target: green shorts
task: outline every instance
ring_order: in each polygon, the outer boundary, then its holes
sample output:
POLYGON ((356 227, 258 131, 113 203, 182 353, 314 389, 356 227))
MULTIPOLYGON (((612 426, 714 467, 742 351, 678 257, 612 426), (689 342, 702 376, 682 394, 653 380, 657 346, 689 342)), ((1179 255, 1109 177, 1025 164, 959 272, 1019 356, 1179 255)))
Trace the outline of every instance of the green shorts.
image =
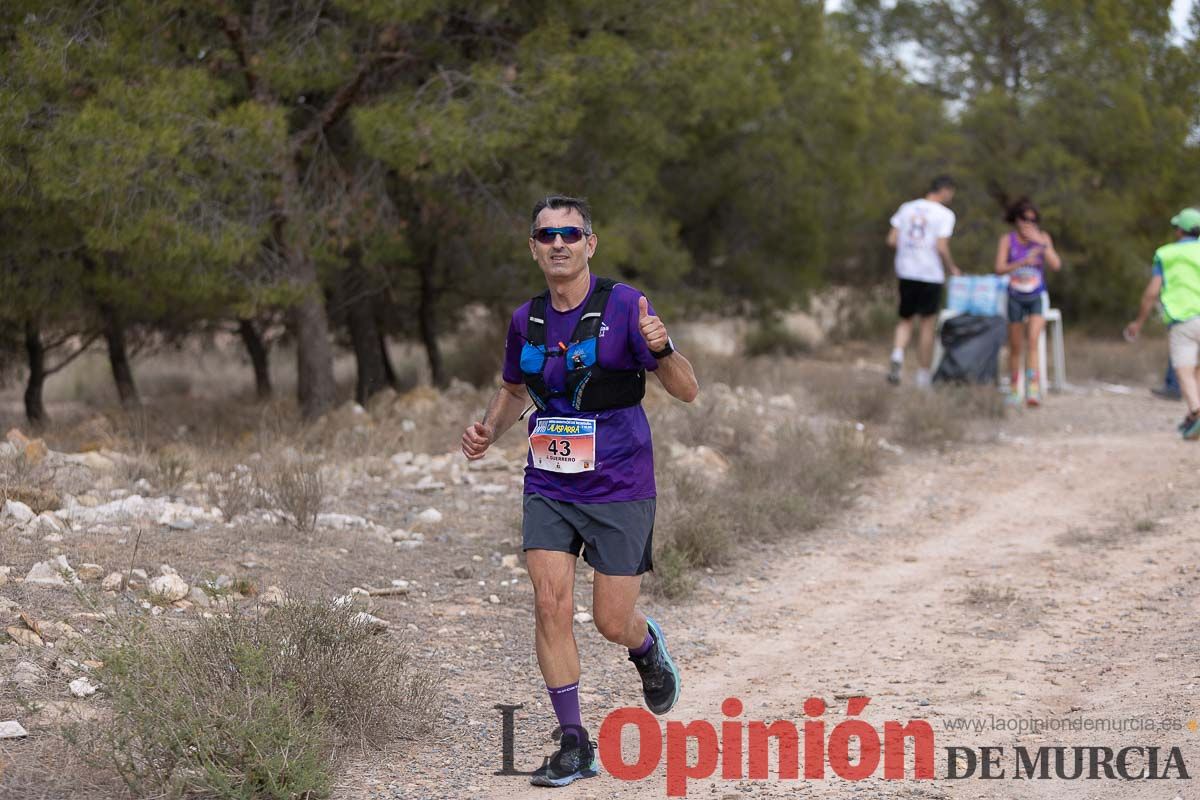
POLYGON ((523 550, 538 549, 569 553, 578 556, 582 548, 584 560, 601 574, 619 576, 639 575, 652 570, 652 539, 656 502, 655 498, 611 503, 570 503, 526 493, 523 497, 523 550))

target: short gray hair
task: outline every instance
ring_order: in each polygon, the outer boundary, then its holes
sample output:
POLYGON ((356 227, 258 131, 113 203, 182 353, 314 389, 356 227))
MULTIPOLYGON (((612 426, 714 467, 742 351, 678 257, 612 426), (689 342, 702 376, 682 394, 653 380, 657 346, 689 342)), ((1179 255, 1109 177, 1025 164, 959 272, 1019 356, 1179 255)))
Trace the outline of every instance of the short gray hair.
POLYGON ((583 219, 584 232, 589 235, 592 233, 592 221, 590 209, 586 199, 560 195, 549 195, 536 202, 531 215, 530 236, 536 231, 538 218, 541 211, 547 208, 554 210, 566 208, 576 210, 583 219))

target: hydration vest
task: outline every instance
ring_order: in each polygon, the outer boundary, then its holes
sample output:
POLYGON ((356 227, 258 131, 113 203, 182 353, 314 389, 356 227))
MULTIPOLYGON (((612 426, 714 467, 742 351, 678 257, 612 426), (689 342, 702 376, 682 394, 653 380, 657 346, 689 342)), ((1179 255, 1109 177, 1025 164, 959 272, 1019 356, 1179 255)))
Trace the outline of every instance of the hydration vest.
POLYGON ((546 411, 550 397, 565 396, 576 411, 598 411, 637 405, 645 395, 645 369, 613 370, 602 367, 597 363, 598 337, 606 306, 616 284, 612 279, 599 278, 588 300, 565 350, 557 343, 548 348, 545 338, 545 316, 549 300, 549 290, 531 299, 526 340, 521 352, 520 366, 526 389, 539 411, 546 411), (548 358, 566 358, 566 391, 551 391, 545 381, 544 371, 548 358))

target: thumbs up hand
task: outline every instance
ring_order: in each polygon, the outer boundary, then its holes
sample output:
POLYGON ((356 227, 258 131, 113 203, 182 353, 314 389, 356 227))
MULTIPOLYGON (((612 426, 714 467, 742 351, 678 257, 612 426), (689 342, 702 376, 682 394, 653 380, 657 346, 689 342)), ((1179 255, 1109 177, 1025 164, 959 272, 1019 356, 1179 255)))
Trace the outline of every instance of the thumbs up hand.
POLYGON ((640 332, 646 342, 649 349, 653 352, 661 351, 666 348, 669 340, 665 326, 659 317, 649 314, 648 301, 644 295, 639 298, 639 324, 640 332))

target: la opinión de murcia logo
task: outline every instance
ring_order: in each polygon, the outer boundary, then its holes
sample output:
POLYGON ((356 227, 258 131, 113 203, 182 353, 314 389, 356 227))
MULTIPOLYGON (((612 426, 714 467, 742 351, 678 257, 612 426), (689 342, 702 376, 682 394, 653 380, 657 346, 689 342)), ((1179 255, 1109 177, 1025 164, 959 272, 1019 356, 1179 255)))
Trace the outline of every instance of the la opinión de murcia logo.
MULTIPOLYGON (((976 779, 1085 780, 1190 780, 1180 748, 1134 745, 1117 748, 1101 746, 976 747, 955 745, 944 747, 944 769, 937 775, 935 731, 927 720, 885 721, 881 730, 859 717, 871 701, 868 697, 848 697, 845 720, 830 727, 822 718, 828 708, 824 700, 812 696, 803 703, 804 720, 799 725, 786 719, 770 722, 740 719, 745 709, 741 700, 731 696, 721 704, 721 722, 660 720, 642 707, 621 707, 607 714, 597 733, 598 753, 603 769, 618 780, 643 781, 664 768, 667 797, 686 797, 689 781, 707 779, 717 775, 724 780, 819 780, 831 778, 856 782, 879 774, 886 780, 976 779), (622 751, 622 739, 627 736, 637 741, 632 757, 622 751)), ((496 705, 502 716, 502 769, 496 775, 530 775, 515 768, 514 735, 515 714, 523 705, 496 705)))

